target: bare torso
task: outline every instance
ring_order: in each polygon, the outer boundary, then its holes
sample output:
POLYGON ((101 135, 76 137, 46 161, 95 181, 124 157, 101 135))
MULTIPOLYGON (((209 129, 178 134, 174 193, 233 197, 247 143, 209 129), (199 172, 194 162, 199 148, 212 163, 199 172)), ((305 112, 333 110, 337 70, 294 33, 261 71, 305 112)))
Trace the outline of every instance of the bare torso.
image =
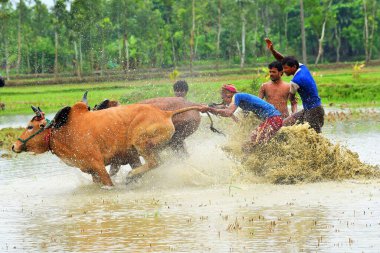
POLYGON ((289 98, 290 84, 287 83, 281 80, 280 80, 275 83, 271 81, 263 84, 260 89, 259 93, 259 97, 261 98, 265 98, 266 101, 275 106, 277 110, 281 112, 283 118, 288 117, 289 115, 289 111, 287 106, 287 102, 289 98))

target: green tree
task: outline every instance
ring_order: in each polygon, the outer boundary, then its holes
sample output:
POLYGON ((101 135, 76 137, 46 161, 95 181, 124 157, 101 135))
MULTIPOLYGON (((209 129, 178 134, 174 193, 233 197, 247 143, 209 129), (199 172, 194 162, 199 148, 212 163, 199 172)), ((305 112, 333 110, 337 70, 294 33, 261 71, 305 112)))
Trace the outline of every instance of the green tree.
MULTIPOLYGON (((30 44, 31 48, 30 52, 31 56, 34 60, 32 62, 32 68, 34 73, 44 73, 46 70, 46 62, 54 57, 54 48, 50 35, 53 30, 51 25, 52 21, 52 16, 50 15, 46 5, 39 0, 35 0, 35 5, 32 9, 31 20, 30 18, 31 31, 33 35, 30 39, 30 44)), ((51 61, 48 65, 52 65, 51 61)))
POLYGON ((8 38, 10 33, 9 32, 9 24, 11 16, 11 6, 10 1, 5 0, 1 0, 0 5, 0 31, 2 36, 0 41, 2 45, 1 48, 2 55, 1 60, 1 65, 5 64, 6 72, 6 77, 8 81, 9 79, 9 40, 8 38))

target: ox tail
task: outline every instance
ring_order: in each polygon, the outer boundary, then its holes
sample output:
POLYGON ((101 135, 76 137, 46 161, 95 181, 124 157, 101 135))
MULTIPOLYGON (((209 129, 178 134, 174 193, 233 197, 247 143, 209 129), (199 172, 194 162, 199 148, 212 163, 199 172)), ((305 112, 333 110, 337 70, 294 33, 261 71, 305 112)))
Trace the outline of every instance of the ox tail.
POLYGON ((175 116, 174 115, 182 113, 187 111, 194 110, 200 111, 202 107, 198 106, 189 106, 191 107, 187 107, 176 110, 170 112, 171 116, 175 116))
MULTIPOLYGON (((187 111, 194 110, 200 111, 202 107, 198 106, 193 106, 189 107, 183 108, 176 110, 170 112, 171 116, 182 113, 187 111)), ((210 130, 216 133, 223 135, 225 135, 224 133, 219 130, 218 130, 214 127, 212 118, 208 112, 206 112, 207 115, 210 121, 210 130)))

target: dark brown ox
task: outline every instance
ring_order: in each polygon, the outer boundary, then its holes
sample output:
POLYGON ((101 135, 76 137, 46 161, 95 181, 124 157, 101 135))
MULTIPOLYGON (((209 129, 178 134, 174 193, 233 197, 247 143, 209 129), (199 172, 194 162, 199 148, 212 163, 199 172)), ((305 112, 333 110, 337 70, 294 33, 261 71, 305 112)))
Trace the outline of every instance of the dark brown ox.
MULTIPOLYGON (((185 146, 184 140, 191 135, 197 130, 199 126, 201 121, 201 117, 199 111, 192 110, 173 116, 172 120, 175 128, 175 132, 169 143, 170 146, 173 150, 185 153, 187 153, 185 146)), ((185 99, 181 97, 164 97, 160 98, 156 98, 145 100, 138 102, 138 104, 150 104, 155 106, 163 110, 167 111, 176 110, 184 108, 191 106, 199 106, 199 104, 194 103, 190 102, 185 99)))
POLYGON ((157 152, 159 147, 169 142, 174 133, 174 127, 171 116, 191 110, 201 110, 201 107, 190 107, 172 111, 163 111, 154 106, 138 104, 133 105, 113 107, 106 110, 89 111, 86 103, 78 102, 74 106, 61 109, 55 116, 52 122, 48 122, 41 110, 33 107, 36 115, 28 124, 27 128, 13 145, 12 150, 18 153, 25 151, 30 151, 38 154, 50 151, 58 156, 68 165, 80 168, 83 172, 91 174, 94 182, 100 182, 104 185, 109 186, 113 184, 104 166, 111 164, 123 164, 134 162, 130 160, 140 155, 145 159, 145 164, 140 166, 129 173, 127 177, 132 178, 158 166, 158 159, 157 152))
MULTIPOLYGON (((183 154, 187 155, 187 151, 185 147, 185 139, 191 135, 197 130, 199 126, 201 121, 201 117, 199 112, 195 110, 191 110, 180 114, 174 115, 172 119, 175 129, 174 134, 168 144, 173 150, 183 154)), ((149 99, 138 102, 138 104, 150 104, 155 106, 162 110, 168 111, 169 110, 177 110, 191 106, 199 106, 201 105, 188 101, 181 97, 161 97, 157 98, 149 99)), ((114 101, 106 99, 98 105, 94 106, 94 110, 100 110, 119 105, 118 101, 114 101)), ((111 176, 116 175, 120 168, 120 166, 125 164, 111 164, 110 173, 111 176)), ((138 165, 139 161, 138 157, 133 157, 134 164, 129 163, 132 168, 138 165)), ((211 118, 210 117, 211 123, 210 127, 213 132, 219 132, 213 127, 211 118)))

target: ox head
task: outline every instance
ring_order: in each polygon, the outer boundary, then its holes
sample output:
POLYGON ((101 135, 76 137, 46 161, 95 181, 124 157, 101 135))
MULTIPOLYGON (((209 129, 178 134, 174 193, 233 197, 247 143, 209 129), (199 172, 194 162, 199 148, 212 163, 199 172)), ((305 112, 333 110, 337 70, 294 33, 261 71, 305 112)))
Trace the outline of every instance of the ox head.
POLYGON ((12 151, 19 153, 27 151, 33 152, 37 154, 43 153, 50 150, 50 142, 51 128, 57 129, 64 125, 67 121, 68 117, 71 107, 66 107, 60 110, 56 115, 52 121, 45 118, 45 113, 38 107, 31 106, 35 114, 36 114, 28 124, 25 130, 13 145, 12 147, 12 151))
POLYGON ((42 153, 48 150, 46 143, 44 139, 45 135, 43 132, 45 132, 45 128, 48 123, 45 117, 45 113, 38 107, 31 106, 35 114, 36 114, 28 124, 25 130, 14 144, 12 147, 12 150, 17 153, 25 151, 32 151, 36 153, 42 153))

